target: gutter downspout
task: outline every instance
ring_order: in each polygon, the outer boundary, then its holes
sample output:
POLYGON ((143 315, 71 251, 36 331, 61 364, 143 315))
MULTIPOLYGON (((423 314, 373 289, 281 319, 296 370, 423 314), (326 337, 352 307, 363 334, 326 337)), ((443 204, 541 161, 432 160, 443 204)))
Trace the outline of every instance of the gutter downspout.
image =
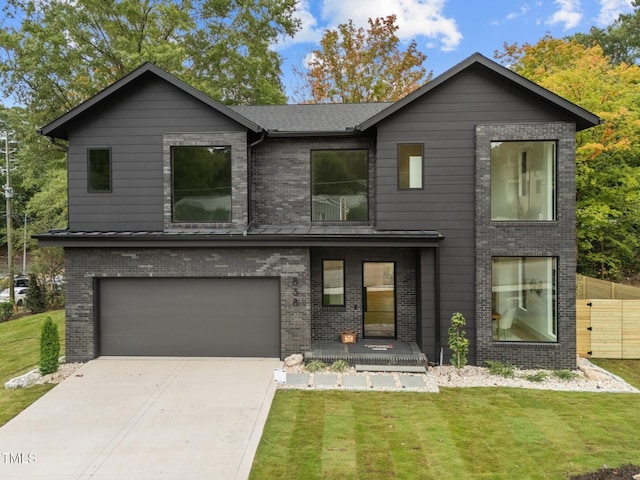
POLYGON ((257 140, 249 144, 248 148, 247 163, 247 179, 246 177, 247 185, 247 223, 246 227, 243 232, 243 236, 247 234, 251 228, 252 224, 252 214, 251 203, 252 197, 251 193, 252 185, 252 171, 251 164, 253 153, 253 148, 264 141, 266 139, 268 132, 263 129, 260 134, 260 138, 257 140))

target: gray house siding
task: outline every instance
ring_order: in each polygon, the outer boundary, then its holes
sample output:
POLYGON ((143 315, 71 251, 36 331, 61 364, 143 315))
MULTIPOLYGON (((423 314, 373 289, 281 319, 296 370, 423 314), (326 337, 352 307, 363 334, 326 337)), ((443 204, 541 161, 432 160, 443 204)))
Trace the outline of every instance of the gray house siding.
POLYGON ((110 98, 107 104, 75 121, 73 127, 69 129, 68 171, 69 193, 69 231, 160 231, 164 228, 163 205, 163 134, 179 132, 247 132, 243 127, 159 78, 142 79, 115 94, 117 98, 110 98), (91 147, 111 147, 112 193, 87 193, 87 149, 91 147))
MULTIPOLYGON (((440 249, 441 324, 440 345, 446 345, 446 330, 451 315, 458 311, 464 314, 468 324, 467 333, 472 338, 476 335, 475 300, 476 290, 475 265, 475 125, 483 123, 557 122, 557 117, 514 92, 497 83, 494 77, 488 77, 470 69, 459 74, 379 124, 377 129, 376 222, 379 229, 435 229, 445 236, 440 249), (424 188, 420 191, 399 191, 397 187, 397 143, 424 143, 424 188)), ((432 284, 430 278, 430 267, 433 260, 427 251, 422 260, 422 329, 420 342, 426 354, 433 356, 436 347, 432 284)), ((476 353, 474 349, 468 358, 472 363, 476 363, 476 353)))

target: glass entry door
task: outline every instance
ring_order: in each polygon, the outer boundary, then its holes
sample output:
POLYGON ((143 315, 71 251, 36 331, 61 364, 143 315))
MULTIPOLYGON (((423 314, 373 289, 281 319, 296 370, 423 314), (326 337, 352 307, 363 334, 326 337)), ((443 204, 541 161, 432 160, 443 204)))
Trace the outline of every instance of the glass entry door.
POLYGON ((363 262, 363 285, 364 337, 396 337, 395 320, 395 264, 391 262, 363 262))

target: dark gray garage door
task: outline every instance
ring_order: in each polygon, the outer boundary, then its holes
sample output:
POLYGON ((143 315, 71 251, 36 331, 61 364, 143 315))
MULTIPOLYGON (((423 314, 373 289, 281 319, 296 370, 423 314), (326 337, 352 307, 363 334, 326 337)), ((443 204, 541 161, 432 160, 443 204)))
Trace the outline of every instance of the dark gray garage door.
POLYGON ((99 281, 100 355, 196 356, 221 356, 280 357, 280 319, 279 280, 274 278, 221 278, 209 279, 177 278, 170 279, 133 278, 129 279, 103 279, 99 281))

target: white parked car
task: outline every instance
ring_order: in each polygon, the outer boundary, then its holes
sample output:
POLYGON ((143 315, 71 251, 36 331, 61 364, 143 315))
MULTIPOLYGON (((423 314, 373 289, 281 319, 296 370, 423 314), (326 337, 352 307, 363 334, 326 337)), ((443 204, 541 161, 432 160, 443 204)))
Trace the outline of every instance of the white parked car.
MULTIPOLYGON (((28 288, 24 287, 15 287, 14 289, 15 303, 17 306, 21 306, 24 304, 28 288)), ((0 302, 10 302, 10 292, 8 288, 0 292, 0 302)))

